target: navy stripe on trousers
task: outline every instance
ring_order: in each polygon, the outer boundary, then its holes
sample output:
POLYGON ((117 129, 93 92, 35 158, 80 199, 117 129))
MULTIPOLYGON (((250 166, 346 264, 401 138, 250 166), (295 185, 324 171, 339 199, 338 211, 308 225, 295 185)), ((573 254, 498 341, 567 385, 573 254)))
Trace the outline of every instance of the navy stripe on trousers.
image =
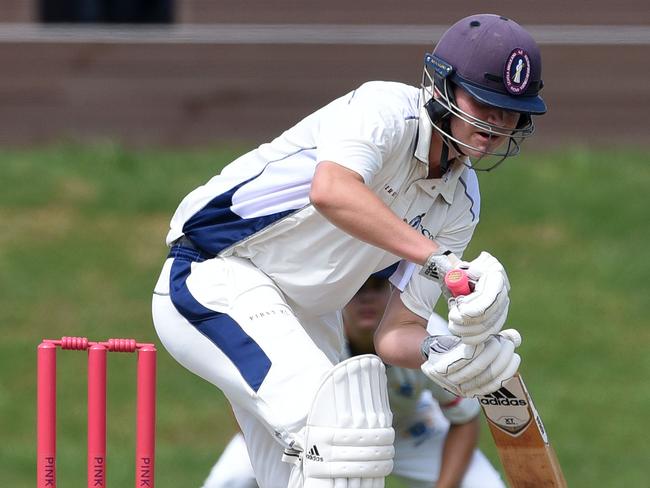
POLYGON ((234 364, 250 387, 257 392, 271 367, 271 361, 260 347, 241 327, 233 318, 226 314, 210 310, 199 303, 191 294, 187 286, 186 281, 191 272, 191 260, 183 257, 176 257, 172 265, 170 280, 170 297, 178 312, 220 349, 234 364))

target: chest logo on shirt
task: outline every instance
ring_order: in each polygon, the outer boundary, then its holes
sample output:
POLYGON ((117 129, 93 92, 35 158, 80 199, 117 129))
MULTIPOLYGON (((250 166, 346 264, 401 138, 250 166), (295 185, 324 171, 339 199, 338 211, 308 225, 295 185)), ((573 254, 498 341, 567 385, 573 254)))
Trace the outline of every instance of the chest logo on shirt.
POLYGON ((425 212, 413 218, 409 221, 406 219, 403 221, 407 223, 413 228, 420 231, 423 235, 429 239, 433 240, 434 238, 431 232, 422 225, 422 221, 427 212, 425 212))

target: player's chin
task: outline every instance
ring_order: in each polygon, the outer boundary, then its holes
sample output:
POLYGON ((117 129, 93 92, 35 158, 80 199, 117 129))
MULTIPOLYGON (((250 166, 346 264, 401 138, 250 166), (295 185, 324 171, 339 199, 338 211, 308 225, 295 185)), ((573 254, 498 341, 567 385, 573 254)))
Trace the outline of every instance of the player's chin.
POLYGON ((357 321, 357 327, 361 330, 368 332, 373 332, 377 327, 379 321, 382 317, 375 315, 371 316, 364 316, 360 317, 357 321))
POLYGON ((465 154, 473 158, 479 158, 489 154, 493 154, 503 144, 505 137, 492 136, 482 133, 475 133, 470 139, 470 141, 464 149, 465 154))
POLYGON ((475 159, 481 158, 485 156, 490 154, 491 150, 489 146, 479 147, 475 146, 471 148, 468 147, 463 150, 466 156, 475 159))

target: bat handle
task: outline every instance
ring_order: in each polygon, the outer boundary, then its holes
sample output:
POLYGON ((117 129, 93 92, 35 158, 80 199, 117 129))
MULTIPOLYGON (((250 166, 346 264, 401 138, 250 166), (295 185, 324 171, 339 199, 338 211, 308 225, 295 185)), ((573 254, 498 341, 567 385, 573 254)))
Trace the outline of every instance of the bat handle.
POLYGON ((464 270, 459 269, 455 269, 448 272, 445 276, 444 280, 447 287, 453 296, 456 297, 470 294, 471 290, 468 276, 464 270))

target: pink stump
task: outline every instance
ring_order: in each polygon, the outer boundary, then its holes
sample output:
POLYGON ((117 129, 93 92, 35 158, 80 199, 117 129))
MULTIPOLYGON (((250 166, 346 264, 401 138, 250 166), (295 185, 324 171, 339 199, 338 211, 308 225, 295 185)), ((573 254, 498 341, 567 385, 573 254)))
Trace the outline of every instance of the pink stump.
POLYGON ((87 463, 87 474, 88 488, 106 488, 106 389, 107 367, 107 349, 103 345, 97 344, 89 347, 88 352, 88 440, 87 463))
POLYGON ((156 348, 152 345, 145 345, 138 350, 137 371, 137 402, 136 427, 137 431, 136 446, 136 488, 148 487, 154 488, 154 480, 155 439, 156 405, 156 348))
POLYGON ((56 454, 56 345, 44 341, 38 346, 37 355, 37 488, 56 488, 56 470, 55 466, 56 454))

